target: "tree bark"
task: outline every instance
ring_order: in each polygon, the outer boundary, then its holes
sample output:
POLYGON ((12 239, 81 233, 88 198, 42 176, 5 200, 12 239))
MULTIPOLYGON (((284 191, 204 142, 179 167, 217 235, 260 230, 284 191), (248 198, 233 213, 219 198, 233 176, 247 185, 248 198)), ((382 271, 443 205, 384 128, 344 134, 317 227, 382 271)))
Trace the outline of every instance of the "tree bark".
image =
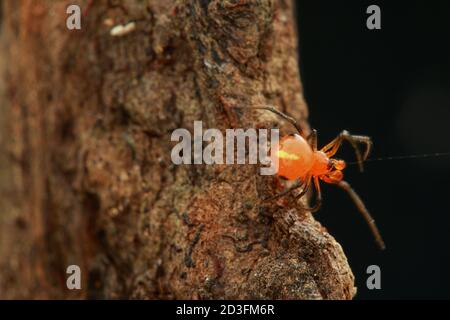
POLYGON ((303 129, 308 133, 307 112, 298 73, 296 36, 292 2, 287 0, 171 1, 88 1, 23 0, 3 1, 1 33, 1 117, 2 148, 0 176, 0 298, 69 298, 282 299, 351 299, 355 292, 353 276, 341 247, 312 216, 290 198, 266 202, 261 200, 275 192, 275 177, 260 176, 256 165, 172 165, 170 133, 177 128, 193 129, 194 120, 203 120, 204 127, 235 128, 287 126, 268 112, 242 110, 236 106, 274 105, 298 119, 303 129), (77 2, 83 10, 82 30, 67 30, 66 25, 66 7, 77 2), (72 264, 80 265, 82 272, 82 290, 68 290, 66 286, 66 267, 72 264), (113 26, 134 22, 135 28, 120 36, 111 36, 113 26))

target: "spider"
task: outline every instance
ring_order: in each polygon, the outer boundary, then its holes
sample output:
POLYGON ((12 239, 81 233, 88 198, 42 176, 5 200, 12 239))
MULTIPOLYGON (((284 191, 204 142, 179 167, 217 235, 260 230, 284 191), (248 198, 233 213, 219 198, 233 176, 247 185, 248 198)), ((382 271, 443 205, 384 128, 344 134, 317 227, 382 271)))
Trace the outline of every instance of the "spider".
POLYGON ((351 135, 348 131, 344 130, 333 140, 319 150, 317 147, 317 132, 314 128, 310 135, 305 139, 301 128, 294 119, 271 106, 258 106, 251 109, 262 109, 270 111, 291 123, 299 133, 282 137, 279 143, 277 154, 271 155, 274 161, 278 161, 278 168, 277 175, 291 181, 295 181, 293 185, 280 193, 268 199, 275 199, 288 194, 297 189, 303 188, 296 198, 298 199, 305 195, 313 182, 316 192, 316 204, 307 210, 315 213, 320 207, 322 200, 320 184, 320 180, 337 186, 346 191, 367 223, 380 249, 385 249, 385 244, 377 227, 374 220, 358 195, 347 182, 343 180, 343 175, 342 171, 346 166, 345 161, 332 158, 336 153, 340 147, 343 141, 348 141, 354 148, 360 171, 363 171, 363 162, 367 157, 370 152, 372 145, 371 137, 358 135, 351 135), (366 145, 363 155, 357 146, 362 143, 366 145))

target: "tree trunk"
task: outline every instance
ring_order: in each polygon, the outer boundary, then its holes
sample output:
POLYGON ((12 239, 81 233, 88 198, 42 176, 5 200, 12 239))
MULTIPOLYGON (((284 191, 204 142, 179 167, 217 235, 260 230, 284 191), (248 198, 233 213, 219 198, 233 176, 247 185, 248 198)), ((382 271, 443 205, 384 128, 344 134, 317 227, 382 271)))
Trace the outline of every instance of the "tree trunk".
POLYGON ((135 0, 113 1, 77 1, 83 11, 81 30, 67 30, 66 25, 66 7, 76 1, 25 0, 3 1, 1 33, 1 115, 2 151, 0 162, 0 298, 144 298, 208 299, 213 298, 246 299, 351 299, 355 293, 353 276, 341 247, 312 216, 291 199, 264 202, 260 200, 275 192, 275 177, 260 176, 256 165, 172 165, 170 133, 177 128, 193 129, 194 120, 203 120, 203 128, 270 127, 283 123, 271 113, 234 108, 265 104, 274 105, 297 118, 307 133, 307 111, 298 74, 296 36, 292 2, 287 0, 183 1, 135 0), (82 273, 82 290, 68 290, 66 286, 66 267, 73 264, 80 266, 82 273), (136 26, 123 35, 110 35, 112 27, 132 22, 136 26))

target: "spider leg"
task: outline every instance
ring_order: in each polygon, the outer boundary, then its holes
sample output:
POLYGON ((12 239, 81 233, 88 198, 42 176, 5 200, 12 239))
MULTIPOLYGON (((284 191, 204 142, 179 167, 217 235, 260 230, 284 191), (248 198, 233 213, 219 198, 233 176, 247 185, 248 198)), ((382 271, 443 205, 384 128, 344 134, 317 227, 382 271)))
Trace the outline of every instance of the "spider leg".
POLYGON ((319 179, 318 177, 314 177, 314 184, 316 191, 316 202, 314 206, 310 209, 312 211, 310 212, 315 212, 319 210, 321 206, 322 200, 321 190, 320 186, 319 179))
POLYGON ((312 178, 311 176, 308 176, 305 180, 303 189, 302 190, 299 194, 294 197, 297 199, 299 199, 305 195, 308 191, 310 187, 312 178))
POLYGON ((313 150, 313 151, 317 151, 317 130, 313 128, 310 134, 307 138, 307 142, 308 141, 310 145, 313 150))
MULTIPOLYGON (((316 191, 316 202, 313 207, 308 207, 302 206, 302 207, 305 211, 309 211, 312 213, 313 213, 319 210, 321 206, 322 199, 320 186, 318 177, 314 177, 314 184, 316 191)), ((303 195, 302 193, 305 192, 306 194, 307 190, 306 190, 301 191, 303 192, 296 197, 299 198, 303 195)), ((305 185, 305 189, 309 188, 310 182, 309 180, 309 183, 306 187, 305 185)))
POLYGON ((385 250, 385 244, 379 231, 375 223, 375 221, 372 217, 359 196, 347 182, 342 180, 338 182, 337 181, 336 185, 347 192, 361 214, 366 221, 370 229, 370 230, 374 237, 377 244, 381 250, 385 250))
POLYGON ((293 117, 289 116, 275 108, 275 107, 267 105, 268 106, 243 107, 245 108, 252 109, 266 110, 270 111, 275 114, 292 124, 300 135, 303 136, 303 131, 296 121, 293 117))
POLYGON ((344 140, 349 142, 352 146, 354 148, 358 164, 361 172, 363 171, 363 161, 366 160, 372 148, 372 142, 369 136, 351 135, 347 130, 343 130, 336 138, 322 148, 321 151, 325 152, 328 157, 332 157, 338 150, 344 140), (359 143, 365 144, 366 148, 362 155, 358 146, 358 142, 359 143))
POLYGON ((279 193, 271 197, 270 197, 263 199, 263 201, 267 201, 277 199, 284 196, 301 187, 306 184, 303 182, 298 179, 297 179, 295 183, 293 185, 279 193))

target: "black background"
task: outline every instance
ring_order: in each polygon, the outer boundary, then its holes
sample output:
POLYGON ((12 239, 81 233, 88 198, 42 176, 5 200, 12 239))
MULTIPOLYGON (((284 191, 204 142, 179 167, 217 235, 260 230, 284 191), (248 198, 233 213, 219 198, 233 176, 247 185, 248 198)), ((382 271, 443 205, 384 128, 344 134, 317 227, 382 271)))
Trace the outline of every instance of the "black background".
MULTIPOLYGON (((374 147, 371 157, 442 152, 450 152, 450 1, 309 1, 298 1, 296 6, 299 35, 300 67, 305 97, 310 109, 310 123, 319 132, 319 146, 327 143, 343 129, 359 134, 365 134, 373 137, 374 147), (367 8, 371 3, 381 7, 381 30, 368 30, 366 26, 367 8)), ((450 157, 366 162, 366 171, 361 175, 355 166, 349 166, 345 171, 346 179, 358 192, 377 221, 387 244, 387 250, 382 252, 377 249, 365 224, 346 194, 336 187, 323 185, 324 203, 316 217, 342 245, 355 275, 358 289, 357 299, 450 298, 450 214, 449 209, 450 157), (368 290, 366 286, 366 267, 372 263, 381 267, 381 290, 368 290)), ((355 157, 347 145, 337 156, 351 162, 355 157)))

